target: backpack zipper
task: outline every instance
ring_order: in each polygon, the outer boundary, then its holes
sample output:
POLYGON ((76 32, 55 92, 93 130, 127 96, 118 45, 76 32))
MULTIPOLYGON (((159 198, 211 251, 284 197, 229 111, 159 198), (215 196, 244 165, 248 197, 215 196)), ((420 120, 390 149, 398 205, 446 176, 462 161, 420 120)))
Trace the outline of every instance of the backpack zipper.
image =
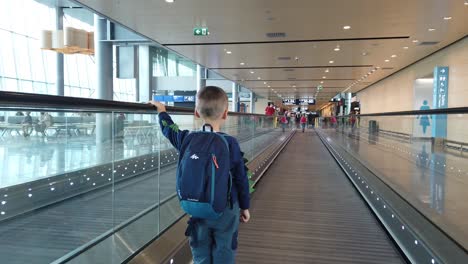
POLYGON ((214 164, 217 169, 219 169, 219 165, 218 165, 216 156, 213 154, 212 155, 212 159, 214 164))

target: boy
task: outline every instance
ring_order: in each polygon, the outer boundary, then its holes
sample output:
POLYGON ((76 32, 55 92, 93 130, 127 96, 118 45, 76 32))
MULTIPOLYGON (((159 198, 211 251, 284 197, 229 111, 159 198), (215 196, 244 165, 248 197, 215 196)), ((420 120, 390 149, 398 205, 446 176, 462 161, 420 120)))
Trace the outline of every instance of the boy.
MULTIPOLYGON (((235 263, 235 252, 237 248, 237 233, 239 220, 245 223, 249 221, 250 215, 248 209, 250 205, 249 194, 249 187, 243 160, 238 142, 235 138, 219 132, 227 117, 228 111, 228 99, 226 94, 221 88, 213 86, 208 86, 200 90, 197 94, 195 116, 202 119, 205 124, 209 124, 213 129, 213 131, 224 136, 228 142, 230 153, 230 170, 233 182, 231 191, 230 204, 226 208, 220 218, 213 220, 195 218, 191 218, 186 233, 190 238, 190 242, 193 258, 195 264, 224 264, 235 263)), ((181 148, 184 142, 185 137, 190 133, 186 130, 179 130, 177 126, 166 112, 165 106, 158 102, 151 103, 156 106, 159 113, 159 122, 164 135, 168 138, 174 147, 182 154, 181 148)))

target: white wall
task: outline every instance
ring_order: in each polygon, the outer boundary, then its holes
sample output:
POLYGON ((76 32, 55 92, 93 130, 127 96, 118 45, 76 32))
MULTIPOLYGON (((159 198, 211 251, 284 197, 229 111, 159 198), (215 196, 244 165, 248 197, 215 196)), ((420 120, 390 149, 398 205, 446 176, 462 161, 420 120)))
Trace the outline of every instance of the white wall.
MULTIPOLYGON (((423 78, 432 73, 435 67, 440 66, 449 66, 449 79, 448 102, 448 107, 461 107, 468 106, 468 36, 464 39, 428 57, 393 75, 377 83, 358 93, 357 96, 361 104, 361 114, 372 113, 389 112, 411 110, 415 109, 414 83, 416 79, 423 78)), ((468 142, 468 131, 465 127, 468 120, 467 115, 449 115, 448 120, 448 138, 454 140, 468 142)), ((414 123, 414 117, 406 117, 404 118, 373 118, 380 121, 380 128, 395 131, 412 134, 414 123)))
POLYGON ((259 114, 265 114, 265 109, 267 106, 269 101, 270 103, 271 101, 265 98, 259 98, 258 98, 256 103, 255 101, 255 109, 254 113, 259 114))
POLYGON ((153 77, 153 83, 155 84, 156 90, 165 90, 172 91, 176 90, 185 91, 189 91, 196 90, 196 77, 183 77, 179 76, 177 77, 153 77))
POLYGON ((401 71, 377 83, 358 93, 357 96, 361 104, 361 114, 374 113, 413 110, 414 105, 413 101, 414 97, 414 80, 422 78, 432 73, 436 66, 449 66, 449 89, 448 93, 449 99, 448 103, 450 107, 459 107, 468 105, 468 37, 464 39, 401 71))
POLYGON ((228 80, 206 80, 206 85, 209 86, 216 86, 221 88, 227 93, 232 93, 232 90, 233 82, 228 80))

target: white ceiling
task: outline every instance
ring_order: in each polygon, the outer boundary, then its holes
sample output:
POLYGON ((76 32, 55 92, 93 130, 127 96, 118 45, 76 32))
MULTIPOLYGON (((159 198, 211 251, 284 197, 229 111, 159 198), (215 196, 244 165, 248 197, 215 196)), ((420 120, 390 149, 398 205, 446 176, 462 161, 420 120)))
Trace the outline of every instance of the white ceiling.
POLYGON ((237 81, 260 95, 277 99, 279 94, 283 96, 316 96, 316 87, 322 79, 324 88, 317 96, 319 106, 327 101, 337 93, 344 90, 369 72, 368 76, 349 90, 356 92, 468 34, 468 7, 463 0, 326 0, 187 0, 176 0, 171 4, 161 0, 79 0, 82 4, 173 50, 194 61, 214 70, 232 80, 237 81), (210 35, 203 37, 193 36, 193 27, 204 26, 209 27, 210 35), (269 38, 265 35, 270 32, 285 32, 287 37, 269 38), (440 42, 436 45, 422 46, 418 44, 428 41, 440 42), (290 57, 290 60, 278 60, 278 57, 290 57), (346 25, 352 26, 348 31, 342 28, 346 25), (338 44, 341 51, 334 51, 338 44), (443 19, 451 16, 450 20, 443 19))

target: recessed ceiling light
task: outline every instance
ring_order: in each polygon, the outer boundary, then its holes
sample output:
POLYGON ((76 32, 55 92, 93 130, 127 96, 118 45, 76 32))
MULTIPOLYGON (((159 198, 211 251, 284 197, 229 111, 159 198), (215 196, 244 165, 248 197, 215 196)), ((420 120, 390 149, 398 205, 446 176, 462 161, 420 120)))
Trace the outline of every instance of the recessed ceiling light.
POLYGON ((332 60, 330 60, 329 63, 332 64, 335 62, 332 60))
POLYGON ((322 84, 325 82, 323 81, 319 82, 322 84))
POLYGON ((250 71, 251 75, 252 74, 256 73, 254 71, 250 71))
POLYGON ((431 32, 437 30, 433 28, 430 28, 427 30, 431 32))
POLYGON ((340 46, 338 44, 334 50, 335 51, 340 51, 340 46))
POLYGON ((324 79, 326 79, 326 76, 321 77, 324 79))
POLYGON ((261 80, 261 77, 256 78, 259 80, 261 80))
POLYGON ((164 0, 168 3, 173 3, 175 1, 173 0, 164 0))
POLYGON ((397 55, 391 55, 392 59, 393 58, 397 57, 397 55))
MULTIPOLYGON (((269 88, 272 86, 268 85, 268 89, 269 88)), ((272 90, 273 90, 273 89, 272 88, 272 90)))
POLYGON ((232 51, 228 51, 230 50, 226 51, 227 54, 232 54, 232 51))
POLYGON ((369 54, 366 52, 362 52, 362 54, 361 52, 362 56, 367 56, 369 54))
POLYGON ((408 49, 410 48, 406 46, 404 47, 402 48, 404 49, 408 49))
POLYGON ((268 82, 264 82, 265 86, 267 83, 268 82))
POLYGON ((386 59, 385 62, 389 62, 391 60, 386 59))
POLYGON ((418 40, 414 40, 411 42, 416 43, 418 42, 418 40))
POLYGON ((344 31, 345 30, 347 30, 351 29, 351 26, 347 25, 345 26, 343 26, 344 31))
POLYGON ((325 72, 328 73, 329 71, 329 69, 326 69, 325 72))
POLYGON ((451 20, 453 18, 450 16, 446 16, 448 17, 444 17, 444 20, 451 20))
POLYGON ((293 87, 296 87, 296 85, 293 85, 293 87))
POLYGON ((465 0, 464 5, 467 6, 468 6, 468 0, 465 0))
POLYGON ((240 65, 242 65, 242 66, 246 64, 243 62, 241 62, 240 65))

